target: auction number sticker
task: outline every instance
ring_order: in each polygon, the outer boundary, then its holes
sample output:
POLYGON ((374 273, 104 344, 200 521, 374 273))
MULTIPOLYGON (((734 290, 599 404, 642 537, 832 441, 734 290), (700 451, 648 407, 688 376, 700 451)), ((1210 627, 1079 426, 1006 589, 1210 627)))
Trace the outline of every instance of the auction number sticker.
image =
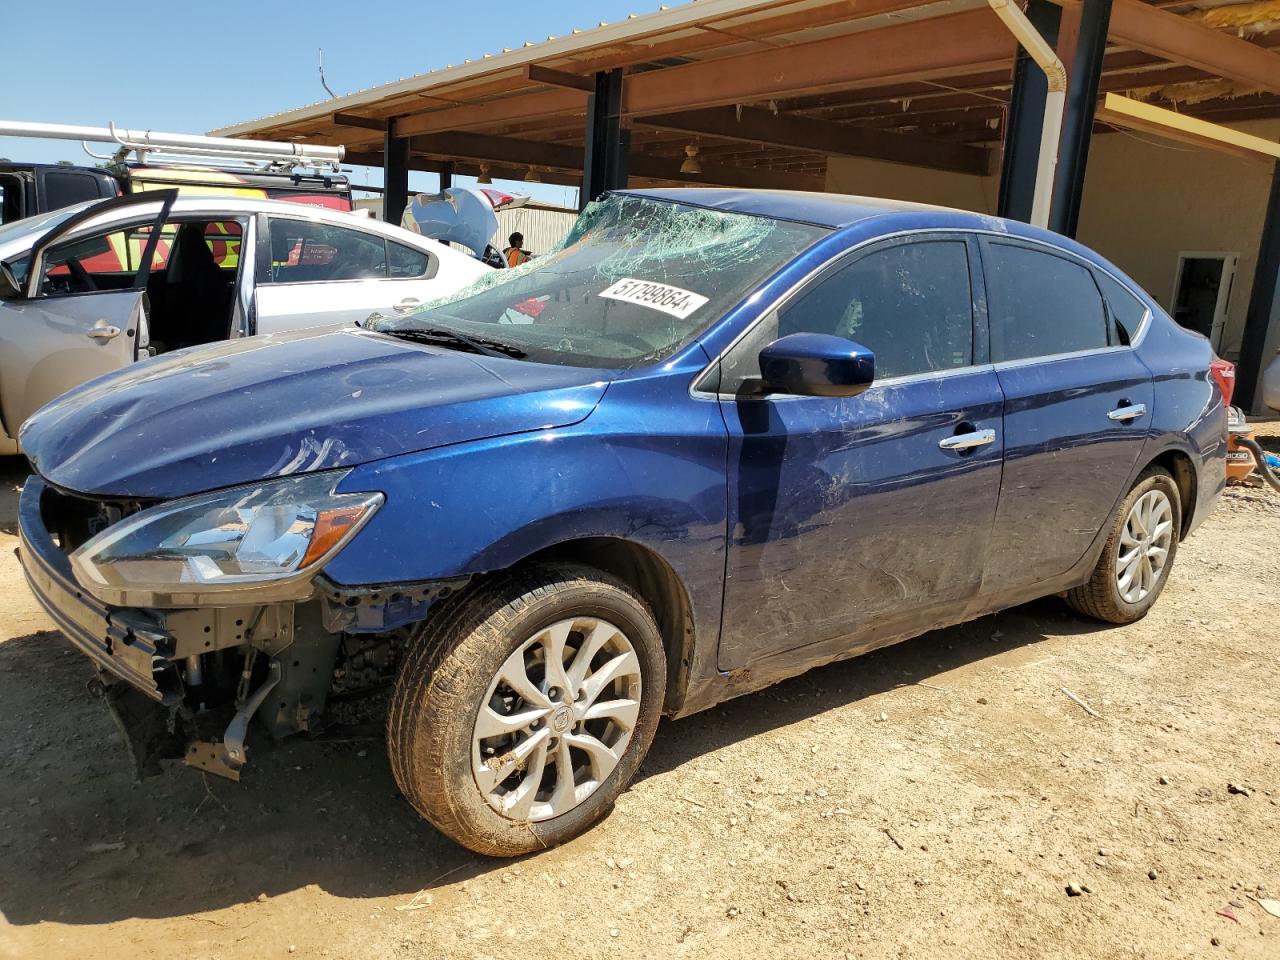
POLYGON ((628 278, 622 278, 600 293, 601 297, 632 303, 658 310, 682 319, 687 317, 708 301, 707 297, 667 284, 628 278))

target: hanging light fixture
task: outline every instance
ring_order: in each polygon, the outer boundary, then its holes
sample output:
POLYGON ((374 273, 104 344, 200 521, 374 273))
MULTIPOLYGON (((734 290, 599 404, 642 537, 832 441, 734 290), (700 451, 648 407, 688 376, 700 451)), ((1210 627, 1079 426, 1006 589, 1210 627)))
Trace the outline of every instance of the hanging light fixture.
POLYGON ((479 165, 479 175, 476 181, 478 185, 485 185, 492 184, 492 179, 490 175, 491 164, 482 161, 479 165))
POLYGON ((699 147, 695 144, 689 144, 684 148, 686 157, 681 164, 679 172, 686 174, 698 174, 702 173, 702 169, 699 156, 699 147))
POLYGON ((534 183, 541 182, 541 178, 536 168, 530 165, 523 179, 526 182, 532 182, 534 183))

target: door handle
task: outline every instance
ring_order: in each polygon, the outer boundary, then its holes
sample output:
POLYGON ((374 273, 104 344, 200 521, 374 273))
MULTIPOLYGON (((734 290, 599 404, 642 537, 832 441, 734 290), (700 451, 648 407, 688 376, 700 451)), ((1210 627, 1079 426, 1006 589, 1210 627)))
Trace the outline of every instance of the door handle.
POLYGON ((420 305, 421 301, 413 297, 406 297, 393 305, 393 309, 398 312, 405 313, 412 311, 416 307, 420 305))
POLYGON ((1145 415, 1147 411, 1144 404, 1126 404, 1122 402, 1122 405, 1108 413, 1108 418, 1113 421, 1120 422, 1127 422, 1136 419, 1145 415))
POLYGON ((955 434, 940 441, 938 446, 945 450, 951 450, 964 451, 991 444, 995 441, 996 435, 994 429, 987 429, 955 434))
POLYGON ((104 342, 114 338, 119 335, 121 331, 119 327, 113 325, 104 319, 99 319, 86 333, 87 337, 104 342))

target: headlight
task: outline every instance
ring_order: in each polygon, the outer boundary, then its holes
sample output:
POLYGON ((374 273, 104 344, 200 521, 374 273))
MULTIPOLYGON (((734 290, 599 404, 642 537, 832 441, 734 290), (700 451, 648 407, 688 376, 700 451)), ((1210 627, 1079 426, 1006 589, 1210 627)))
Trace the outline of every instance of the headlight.
POLYGON ((121 606, 166 607, 303 600, 311 594, 310 576, 354 535, 384 501, 382 493, 335 493, 335 488, 349 471, 302 475, 168 502, 132 515, 89 539, 70 556, 76 579, 90 593, 105 603, 121 606))

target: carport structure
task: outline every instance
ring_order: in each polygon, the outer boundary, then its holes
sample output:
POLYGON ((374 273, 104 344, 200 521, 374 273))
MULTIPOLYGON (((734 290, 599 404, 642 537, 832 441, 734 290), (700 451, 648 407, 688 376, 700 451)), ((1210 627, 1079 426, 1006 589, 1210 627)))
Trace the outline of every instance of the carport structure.
MULTIPOLYGON (((217 134, 347 145, 347 161, 385 167, 388 219, 397 219, 406 201, 409 169, 436 172, 446 184, 454 174, 581 185, 584 201, 614 187, 677 183, 808 190, 846 189, 845 161, 865 162, 906 184, 955 177, 994 184, 988 211, 1028 220, 1038 170, 1047 81, 986 0, 698 0, 689 4, 484 56, 386 85, 213 131, 217 134)), ((1093 136, 1121 126, 1161 134, 1160 108, 1217 125, 1280 117, 1280 6, 1280 0, 1227 4, 1203 0, 1028 0, 1025 14, 1066 66, 1067 90, 1049 225, 1063 233, 1076 233, 1093 136)), ((1249 396, 1269 337, 1280 258, 1280 179, 1270 193, 1240 350, 1240 390, 1249 396)), ((1199 145, 1275 166, 1275 156, 1210 134, 1199 145)))

